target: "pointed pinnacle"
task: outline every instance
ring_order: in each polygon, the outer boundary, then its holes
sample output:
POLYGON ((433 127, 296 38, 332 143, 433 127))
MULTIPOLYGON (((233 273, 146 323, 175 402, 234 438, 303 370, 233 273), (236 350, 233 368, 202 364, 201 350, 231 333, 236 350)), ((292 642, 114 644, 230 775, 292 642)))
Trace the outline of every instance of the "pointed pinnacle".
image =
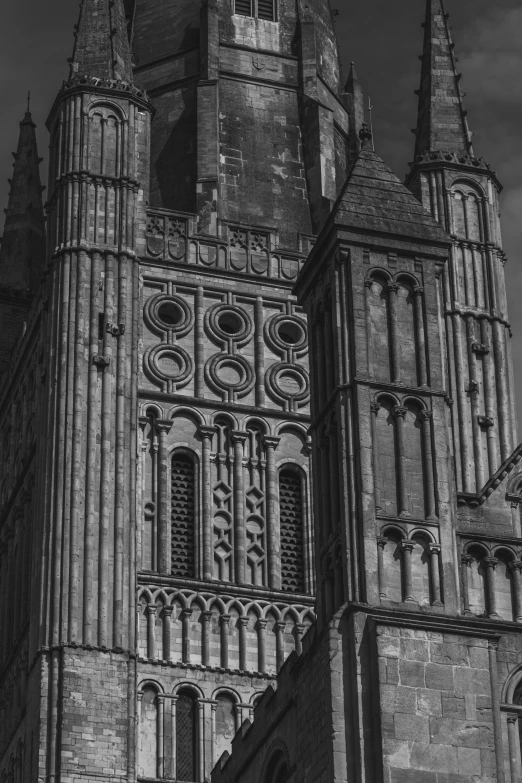
POLYGON ((86 75, 106 79, 120 79, 132 84, 132 67, 126 20, 122 0, 81 0, 79 21, 76 27, 76 35, 73 55, 71 59, 71 74, 86 75))
POLYGON ((35 127, 30 114, 28 111, 21 122, 17 151, 14 155, 13 177, 9 181, 10 189, 2 244, 0 250, 0 276, 3 282, 13 288, 35 291, 42 272, 45 260, 45 244, 44 217, 41 190, 38 154, 35 127))
POLYGON ((458 84, 460 79, 455 66, 457 59, 454 55, 454 47, 447 21, 448 16, 445 12, 443 0, 426 0, 426 12, 424 50, 421 57, 422 67, 418 114, 417 137, 415 157, 423 154, 428 151, 442 151, 460 154, 472 152, 465 111, 462 104, 462 97, 458 84))

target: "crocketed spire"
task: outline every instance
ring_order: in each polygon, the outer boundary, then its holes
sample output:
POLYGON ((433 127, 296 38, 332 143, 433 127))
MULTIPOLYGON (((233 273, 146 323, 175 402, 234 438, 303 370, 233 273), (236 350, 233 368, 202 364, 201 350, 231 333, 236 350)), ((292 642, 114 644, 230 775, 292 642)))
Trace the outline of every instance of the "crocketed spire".
POLYGON ((71 65, 71 75, 85 75, 105 79, 120 79, 132 84, 132 67, 125 12, 122 0, 82 0, 79 20, 76 30, 76 40, 71 65))
POLYGON ((20 131, 17 152, 13 153, 14 159, 13 177, 10 181, 10 191, 0 252, 0 283, 14 290, 35 291, 43 271, 45 259, 45 238, 43 205, 36 134, 36 127, 28 110, 20 124, 20 131))
POLYGON ((451 152, 458 154, 473 154, 471 140, 459 85, 460 76, 456 71, 452 40, 442 0, 427 0, 424 46, 420 89, 417 93, 419 97, 418 120, 415 132, 416 136, 415 157, 431 151, 451 152))

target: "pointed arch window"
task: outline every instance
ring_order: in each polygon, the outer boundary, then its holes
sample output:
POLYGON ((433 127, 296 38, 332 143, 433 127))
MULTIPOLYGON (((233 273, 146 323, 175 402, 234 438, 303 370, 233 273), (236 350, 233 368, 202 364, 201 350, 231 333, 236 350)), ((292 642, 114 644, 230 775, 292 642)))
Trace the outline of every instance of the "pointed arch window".
POLYGON ((197 704, 194 694, 188 690, 183 690, 178 695, 176 705, 176 779, 181 782, 190 782, 196 780, 197 768, 197 704))
POLYGON ((193 459, 187 454, 177 452, 172 456, 171 471, 171 527, 172 535, 171 568, 172 575, 182 577, 195 577, 195 565, 194 561, 195 553, 194 541, 195 525, 195 465, 193 459))
POLYGON ((296 593, 301 593, 305 591, 304 576, 304 537, 303 533, 304 521, 304 479, 301 472, 290 467, 285 467, 280 471, 279 479, 281 555, 281 580, 282 588, 285 592, 296 593))

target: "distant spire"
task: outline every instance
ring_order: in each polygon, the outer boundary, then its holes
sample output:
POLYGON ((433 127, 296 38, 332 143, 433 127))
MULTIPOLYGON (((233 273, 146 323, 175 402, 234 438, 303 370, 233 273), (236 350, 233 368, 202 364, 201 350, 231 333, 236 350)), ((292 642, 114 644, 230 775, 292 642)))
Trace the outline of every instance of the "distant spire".
POLYGON ((17 152, 12 154, 15 160, 5 220, 4 231, 0 251, 0 283, 14 289, 35 291, 43 273, 45 261, 45 234, 41 184, 39 166, 41 160, 38 156, 35 125, 28 110, 20 124, 20 132, 17 152))
POLYGON ((76 38, 73 55, 71 59, 71 75, 86 75, 106 79, 120 79, 132 84, 132 65, 125 13, 122 0, 81 0, 80 15, 75 34, 76 38))
POLYGON ((419 97, 418 122, 415 132, 416 136, 415 157, 430 151, 436 151, 473 154, 471 140, 459 85, 460 76, 456 71, 452 40, 442 0, 427 0, 424 46, 420 89, 417 93, 419 97))
POLYGON ((359 132, 362 127, 365 118, 364 95, 362 85, 359 80, 356 70, 354 62, 351 62, 349 75, 344 90, 344 95, 349 115, 349 149, 350 163, 353 163, 359 151, 360 147, 359 132))

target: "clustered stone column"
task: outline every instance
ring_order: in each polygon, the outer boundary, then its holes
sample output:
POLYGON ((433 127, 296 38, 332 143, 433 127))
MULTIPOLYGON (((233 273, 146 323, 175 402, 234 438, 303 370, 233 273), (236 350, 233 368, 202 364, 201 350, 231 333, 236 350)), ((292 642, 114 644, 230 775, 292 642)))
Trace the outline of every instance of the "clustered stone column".
POLYGON ((216 431, 216 427, 201 426, 198 431, 202 441, 202 474, 201 478, 202 488, 202 514, 203 518, 202 523, 203 531, 203 573, 202 575, 205 580, 211 580, 213 576, 213 556, 212 533, 212 490, 210 476, 211 465, 210 460, 211 455, 212 437, 216 431))

